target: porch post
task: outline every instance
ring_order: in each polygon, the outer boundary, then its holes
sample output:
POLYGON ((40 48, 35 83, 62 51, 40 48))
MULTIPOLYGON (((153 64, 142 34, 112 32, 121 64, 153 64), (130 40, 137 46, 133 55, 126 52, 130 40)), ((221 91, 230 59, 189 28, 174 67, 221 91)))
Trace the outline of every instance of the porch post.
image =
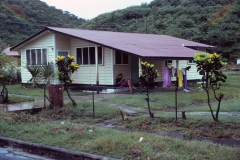
MULTIPOLYGON (((58 55, 57 56, 56 45, 56 35, 57 34, 53 33, 53 39, 54 43, 53 50, 55 56, 54 60, 56 59, 58 55)), ((55 76, 54 79, 53 84, 58 84, 59 81, 58 80, 55 76)), ((54 65, 54 71, 56 74, 57 69, 56 65, 54 65)), ((54 63, 56 62, 52 62, 54 63)))
POLYGON ((95 58, 96 72, 96 80, 97 90, 97 94, 99 94, 99 87, 98 89, 99 83, 99 74, 98 61, 98 46, 99 45, 95 44, 95 58))
POLYGON ((115 83, 115 74, 114 63, 115 63, 114 59, 115 57, 114 56, 113 49, 110 50, 111 60, 111 66, 112 80, 112 85, 116 84, 115 83))
POLYGON ((175 91, 175 109, 176 117, 175 121, 177 122, 177 99, 178 85, 178 78, 179 74, 178 76, 179 67, 179 63, 177 59, 176 61, 176 66, 177 70, 176 77, 176 84, 175 88, 176 86, 175 91))
MULTIPOLYGON (((140 73, 142 72, 141 63, 142 59, 140 57, 139 60, 139 74, 138 74, 140 78, 140 73)), ((142 85, 140 81, 139 84, 140 92, 142 95, 142 85)))
MULTIPOLYGON (((175 81, 178 81, 178 74, 179 66, 179 62, 180 61, 176 60, 176 65, 177 71, 176 76, 177 80, 175 81)), ((178 87, 178 82, 177 85, 178 87)))

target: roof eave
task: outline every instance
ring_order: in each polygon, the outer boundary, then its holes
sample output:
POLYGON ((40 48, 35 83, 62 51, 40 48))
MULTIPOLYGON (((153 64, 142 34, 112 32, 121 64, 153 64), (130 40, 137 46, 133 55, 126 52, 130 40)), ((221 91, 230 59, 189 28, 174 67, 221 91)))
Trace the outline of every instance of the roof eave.
POLYGON ((193 57, 141 57, 145 60, 193 60, 193 57))
POLYGON ((32 39, 38 35, 39 35, 49 29, 47 28, 49 27, 45 27, 44 29, 40 31, 26 39, 16 45, 12 47, 11 47, 10 51, 11 51, 17 48, 28 41, 32 39))

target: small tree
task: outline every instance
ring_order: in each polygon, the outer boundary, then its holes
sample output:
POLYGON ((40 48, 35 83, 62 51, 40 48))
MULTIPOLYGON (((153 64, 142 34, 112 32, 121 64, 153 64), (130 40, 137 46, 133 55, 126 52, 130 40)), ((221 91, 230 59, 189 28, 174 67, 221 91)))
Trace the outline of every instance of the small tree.
MULTIPOLYGON (((0 95, 2 99, 2 103, 7 103, 9 101, 8 98, 8 91, 6 87, 6 84, 8 83, 10 72, 9 74, 9 70, 12 74, 13 68, 15 72, 16 71, 16 67, 17 68, 13 62, 14 62, 16 58, 8 56, 7 55, 3 53, 4 54, 0 54, 0 78, 2 89, 0 93, 0 95)), ((11 81, 12 81, 11 77, 10 80, 11 81)))
POLYGON ((30 73, 32 77, 32 78, 29 79, 27 83, 30 83, 28 82, 32 83, 32 87, 35 88, 37 85, 37 79, 40 75, 41 71, 41 67, 39 66, 31 66, 27 65, 27 69, 30 73))
MULTIPOLYGON (((54 78, 54 66, 53 62, 49 63, 49 61, 47 65, 44 65, 40 67, 41 71, 41 75, 44 83, 44 108, 45 106, 45 99, 47 98, 49 102, 50 102, 50 101, 47 96, 46 93, 46 86, 48 86, 49 85, 52 78, 54 78)), ((50 105, 52 105, 51 102, 50 105)))
POLYGON ((221 61, 221 55, 216 53, 212 54, 202 53, 196 53, 194 57, 194 59, 197 65, 197 70, 202 77, 202 86, 205 91, 206 91, 207 95, 208 106, 209 106, 212 117, 215 122, 219 121, 218 116, 219 114, 221 101, 224 95, 221 93, 220 92, 217 96, 216 90, 220 89, 221 83, 222 82, 226 82, 224 81, 228 78, 222 73, 221 69, 225 64, 225 63, 221 61), (209 85, 210 85, 211 88, 210 89, 213 90, 214 96, 215 98, 218 102, 216 113, 215 115, 214 115, 212 107, 210 103, 209 85))
POLYGON ((65 59, 65 56, 59 56, 56 58, 56 62, 58 70, 57 72, 57 76, 59 80, 64 86, 65 90, 66 89, 68 96, 72 102, 75 107, 77 105, 74 99, 72 99, 68 91, 68 85, 72 83, 73 81, 73 79, 71 79, 71 75, 81 67, 78 64, 74 63, 74 56, 68 55, 68 57, 69 58, 65 59))
POLYGON ((44 85, 45 84, 49 85, 52 78, 54 78, 54 66, 53 62, 49 63, 49 61, 47 65, 45 65, 41 66, 41 70, 40 68, 42 76, 42 77, 44 81, 44 85))
POLYGON ((149 88, 151 84, 152 86, 152 84, 159 75, 158 71, 156 69, 155 71, 154 65, 147 62, 141 62, 141 68, 142 70, 140 74, 139 80, 146 90, 146 96, 147 94, 146 102, 147 100, 149 114, 151 118, 154 118, 154 114, 152 113, 151 112, 149 101, 149 88))

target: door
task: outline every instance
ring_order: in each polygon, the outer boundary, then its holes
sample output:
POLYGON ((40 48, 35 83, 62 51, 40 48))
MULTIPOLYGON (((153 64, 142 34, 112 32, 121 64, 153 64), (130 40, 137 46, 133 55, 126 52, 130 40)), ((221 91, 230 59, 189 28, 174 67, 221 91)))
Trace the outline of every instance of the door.
POLYGON ((132 83, 138 83, 139 75, 139 58, 137 56, 133 56, 132 54, 131 59, 131 79, 132 83))

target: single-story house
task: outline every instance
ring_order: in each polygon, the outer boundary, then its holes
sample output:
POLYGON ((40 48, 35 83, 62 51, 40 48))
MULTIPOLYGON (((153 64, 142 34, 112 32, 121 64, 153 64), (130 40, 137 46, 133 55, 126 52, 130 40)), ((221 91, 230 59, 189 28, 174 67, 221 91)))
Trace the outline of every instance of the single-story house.
MULTIPOLYGON (((140 61, 147 61, 154 64, 160 75, 156 80, 156 82, 163 82, 164 78, 164 67, 184 68, 191 65, 191 68, 188 72, 187 76, 188 80, 198 80, 201 78, 197 72, 196 65, 193 60, 194 53, 202 51, 208 52, 214 49, 216 47, 166 35, 131 33, 76 29, 53 27, 46 27, 46 28, 35 34, 11 48, 11 50, 20 52, 21 58, 22 83, 26 83, 31 77, 30 73, 26 70, 26 65, 44 65, 48 62, 55 62, 57 55, 67 55, 69 54, 75 56, 76 62, 80 65, 80 69, 72 75, 75 84, 88 84, 111 85, 115 85, 115 80, 118 74, 122 73, 125 78, 130 78, 133 82, 137 82, 141 68, 140 61)), ((172 81, 177 80, 173 76, 172 81)))
POLYGON ((236 58, 236 64, 239 65, 240 63, 240 58, 236 58))

